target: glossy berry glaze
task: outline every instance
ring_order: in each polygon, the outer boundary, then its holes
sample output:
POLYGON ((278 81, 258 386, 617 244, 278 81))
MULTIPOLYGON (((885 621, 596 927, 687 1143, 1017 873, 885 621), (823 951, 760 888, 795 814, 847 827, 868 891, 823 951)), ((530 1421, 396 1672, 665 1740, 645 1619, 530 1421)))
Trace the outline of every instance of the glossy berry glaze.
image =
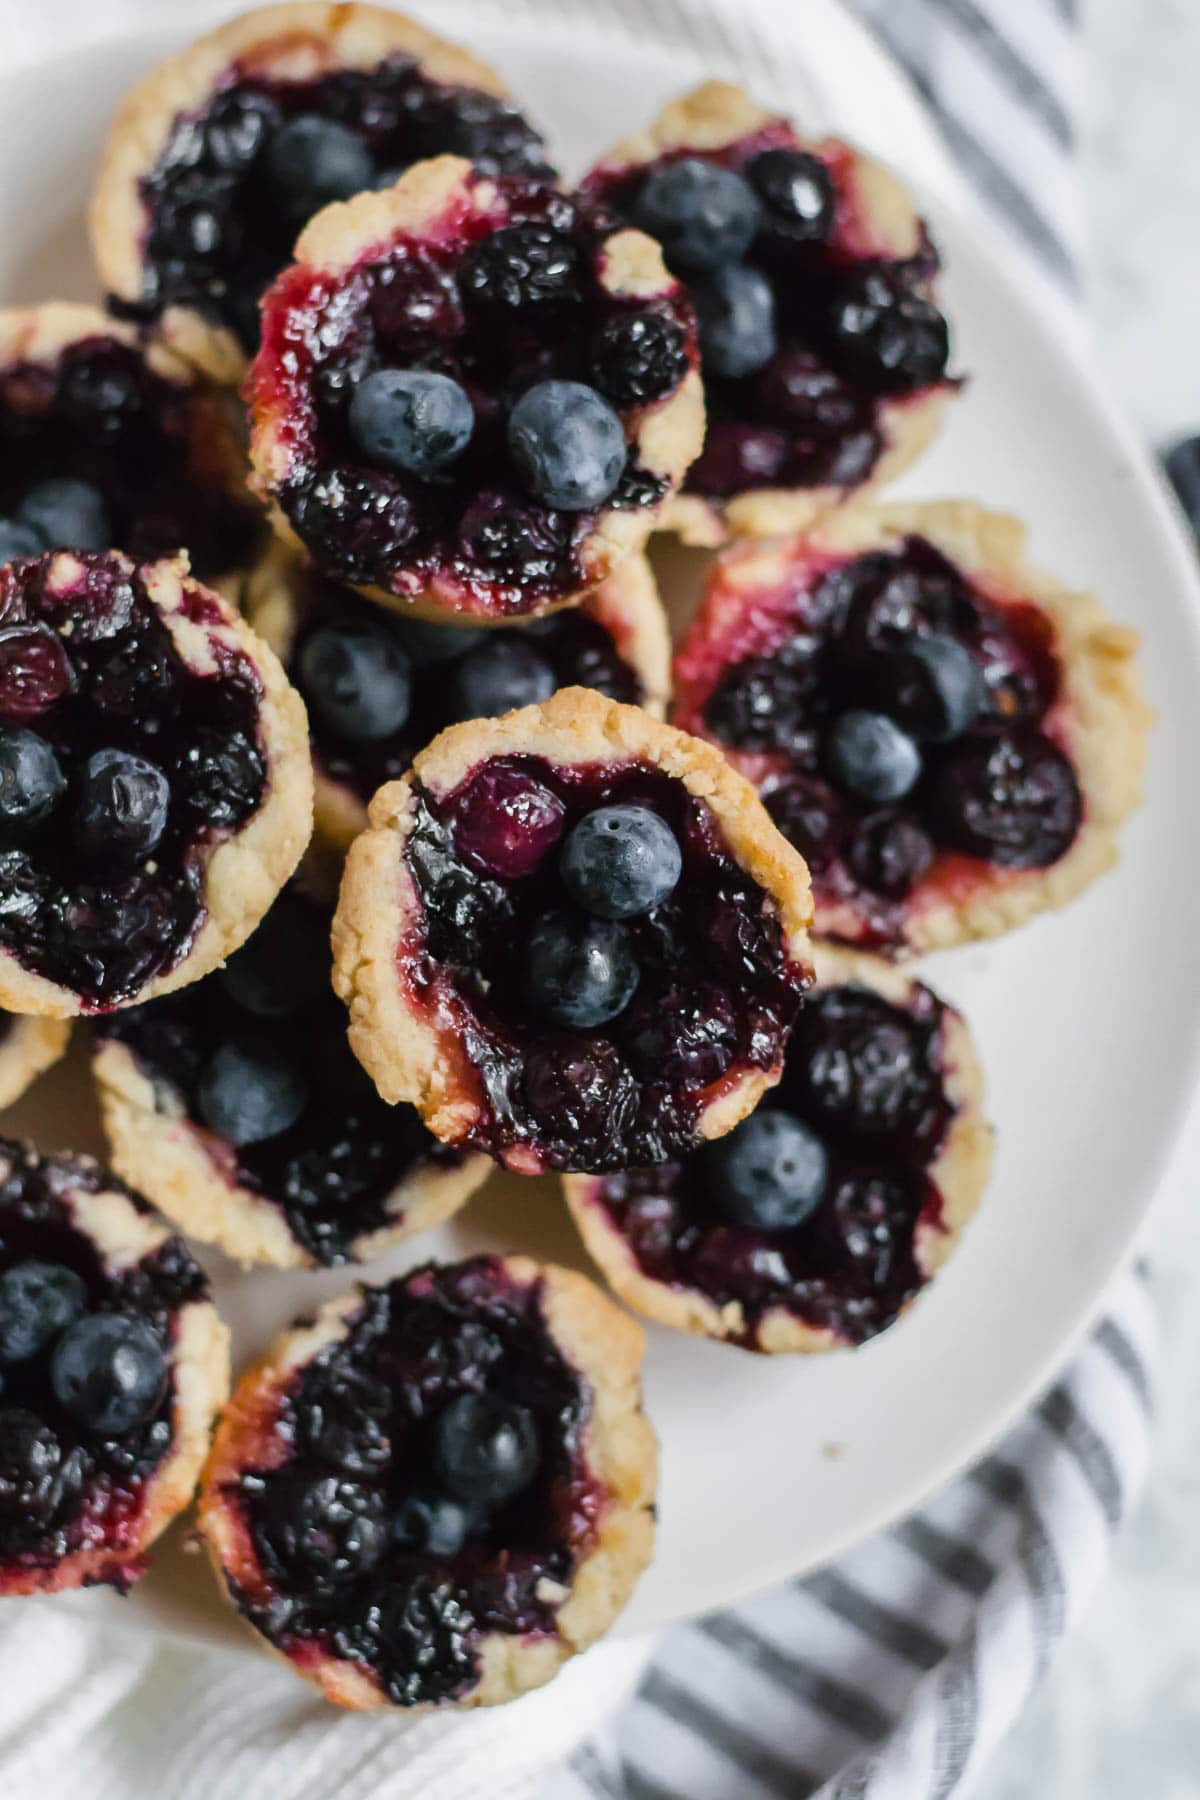
MULTIPOLYGON (((607 240, 621 227, 605 209, 515 176, 487 184, 495 197, 481 210, 477 176, 449 205, 416 239, 398 235, 367 250, 353 267, 330 274, 299 263, 282 275, 264 300, 263 344, 247 383, 256 419, 281 417, 288 473, 275 484, 278 504, 317 565, 326 574, 404 598, 435 590, 445 607, 496 618, 542 609, 588 585, 580 551, 600 516, 594 511, 566 511, 536 502, 518 478, 506 439, 508 407, 531 385, 553 379, 582 380, 612 394, 628 438, 648 411, 672 398, 696 357, 691 318, 679 289, 640 303, 612 295, 603 284, 607 240), (347 406, 356 387, 375 369, 416 367, 449 376, 465 388, 474 409, 474 431, 465 453, 439 478, 390 474, 365 462, 351 440, 347 406), (666 322, 672 350, 650 399, 624 404, 618 398, 629 371, 614 357, 606 327, 638 315, 666 322), (510 275, 490 266, 501 228, 513 228, 533 245, 528 278, 521 252, 510 275)), ((605 509, 636 510, 661 501, 667 484, 641 467, 634 447, 605 509)))
POLYGON ((404 853, 423 909, 421 941, 401 950, 410 1004, 453 1017, 465 1054, 464 1077, 479 1108, 466 1140, 519 1167, 605 1170, 661 1161, 695 1144, 700 1114, 748 1071, 777 1068, 807 976, 787 955, 778 918, 763 893, 727 852, 712 812, 678 781, 640 763, 566 765, 521 755, 484 761, 459 787, 440 799, 417 785, 415 822, 404 853), (682 851, 683 871, 675 891, 651 911, 625 922, 641 972, 636 993, 603 1028, 587 1031, 550 1028, 531 1011, 523 991, 520 954, 535 919, 567 902, 556 859, 560 841, 584 815, 609 804, 646 807, 668 823, 682 851))
POLYGON ((754 1230, 723 1215, 706 1176, 707 1149, 652 1169, 616 1173, 588 1182, 585 1204, 600 1208, 646 1278, 674 1289, 698 1293, 716 1307, 739 1306, 743 1325, 732 1341, 760 1350, 763 1318, 781 1311, 839 1343, 858 1345, 888 1327, 928 1279, 921 1240, 942 1231, 942 1196, 931 1171, 957 1111, 946 1087, 945 1038, 947 1010, 928 989, 914 985, 909 1005, 896 1007, 865 987, 845 985, 820 990, 809 999, 789 1043, 782 1081, 761 1103, 799 1119, 818 1135, 828 1158, 828 1175, 821 1203, 804 1223, 784 1230, 754 1230))
POLYGON ((605 1487, 590 1473, 582 1446, 591 1406, 590 1389, 557 1348, 543 1313, 540 1283, 518 1285, 498 1258, 481 1257, 449 1268, 423 1267, 378 1288, 365 1288, 344 1338, 320 1350, 283 1388, 266 1389, 240 1452, 241 1473, 223 1491, 238 1502, 237 1555, 224 1561, 237 1604, 254 1625, 300 1665, 321 1656, 353 1660, 400 1707, 461 1699, 478 1681, 480 1642, 497 1632, 526 1639, 554 1635, 556 1612, 591 1544, 605 1504, 605 1487), (531 1486, 491 1513, 456 1554, 444 1556, 397 1547, 389 1533, 405 1498, 429 1488, 437 1416, 459 1396, 477 1394, 517 1404, 532 1413, 540 1448, 540 1468, 531 1486), (310 1523, 301 1502, 314 1483, 338 1486, 310 1523))
MULTIPOLYGON (((182 657, 137 568, 122 556, 57 554, 0 568, 0 726, 27 730, 52 748, 66 783, 62 798, 43 822, 20 832, 0 825, 0 946, 26 969, 79 995, 85 1011, 102 1012, 127 1000, 151 980, 175 967, 187 953, 204 919, 205 860, 212 846, 248 821, 263 797, 267 771, 259 740, 260 680, 249 659, 216 639, 206 638, 215 665, 203 673, 182 657), (73 796, 91 753, 116 747, 151 761, 168 780, 169 804, 164 832, 151 858, 117 866, 82 854, 73 796)), ((224 623, 214 597, 185 580, 181 598, 182 618, 203 629, 224 623)))
POLYGON ((290 957, 291 973, 283 1016, 271 1017, 240 1003, 239 968, 257 953, 253 937, 224 969, 171 996, 111 1015, 102 1025, 102 1038, 125 1045, 163 1098, 164 1111, 182 1103, 218 1174, 231 1185, 280 1208, 294 1239, 313 1260, 331 1267, 354 1257, 359 1239, 401 1221, 388 1201, 401 1182, 419 1167, 448 1167, 461 1160, 458 1152, 433 1140, 411 1107, 385 1105, 347 1047, 345 1012, 328 982, 330 911, 291 884, 259 930, 273 931, 286 919, 289 933, 277 943, 281 965, 290 957), (206 1067, 222 1045, 248 1042, 275 1050, 299 1073, 307 1098, 297 1121, 262 1141, 237 1146, 209 1127, 197 1098, 206 1067))
MULTIPOLYGON (((120 1587, 139 1577, 143 1566, 135 1552, 147 1487, 173 1440, 174 1379, 151 1417, 132 1430, 112 1437, 88 1432, 56 1400, 49 1381, 49 1355, 5 1367, 0 1402, 0 1591, 39 1570, 51 1571, 66 1558, 96 1550, 113 1553, 113 1570, 103 1578, 120 1587), (42 1428, 35 1432, 27 1416, 32 1415, 42 1428)), ((207 1280, 179 1238, 171 1237, 139 1260, 107 1263, 74 1215, 70 1195, 117 1191, 144 1215, 146 1205, 91 1160, 63 1156, 40 1158, 27 1147, 0 1139, 0 1272, 29 1259, 64 1265, 84 1280, 88 1313, 135 1313, 149 1324, 166 1352, 171 1350, 179 1308, 207 1297, 207 1280)))
POLYGON ((396 176, 416 160, 444 153, 467 155, 483 171, 553 178, 539 136, 512 104, 474 89, 429 82, 412 59, 397 55, 369 70, 341 69, 308 81, 278 81, 249 66, 231 65, 203 109, 178 116, 160 158, 140 186, 148 220, 141 305, 120 308, 140 318, 153 318, 172 303, 189 306, 231 331, 249 354, 259 339, 258 298, 286 263, 306 215, 283 206, 264 174, 263 156, 279 127, 301 118, 320 118, 350 129, 367 146, 378 180, 396 176))
POLYGON ((900 549, 840 560, 795 550, 780 577, 762 589, 738 585, 717 568, 702 611, 677 658, 675 724, 718 742, 741 772, 755 783, 778 826, 806 858, 812 874, 820 935, 891 953, 903 947, 912 919, 935 901, 961 902, 980 889, 1054 863, 1070 849, 1082 821, 1083 803, 1073 766, 1051 621, 1034 602, 964 574, 925 539, 910 536, 900 549), (896 654, 933 633, 958 639, 982 673, 982 708, 969 729, 949 743, 921 743, 922 773, 912 790, 891 806, 875 804, 841 786, 829 768, 831 723, 850 708, 887 708, 894 703, 896 654))

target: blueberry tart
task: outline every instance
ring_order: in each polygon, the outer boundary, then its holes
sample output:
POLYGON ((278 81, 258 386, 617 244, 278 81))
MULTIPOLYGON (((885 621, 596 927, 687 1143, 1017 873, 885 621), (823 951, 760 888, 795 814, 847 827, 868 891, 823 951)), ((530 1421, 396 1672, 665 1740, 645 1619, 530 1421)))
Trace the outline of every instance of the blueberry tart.
POLYGON ((316 830, 321 842, 341 852, 367 824, 367 802, 379 786, 406 773, 415 752, 450 722, 499 714, 545 698, 561 686, 584 686, 662 717, 669 687, 670 639, 653 575, 645 556, 633 554, 576 606, 509 629, 484 629, 401 619, 321 576, 300 556, 280 544, 267 553, 246 584, 245 607, 251 624, 275 650, 307 703, 314 765, 316 830))
POLYGON ((1115 862, 1120 826, 1139 801, 1149 713, 1140 693, 1134 632, 1110 622, 1096 601, 1029 567, 1020 522, 966 502, 850 508, 828 517, 805 536, 736 546, 719 559, 697 619, 677 656, 675 722, 714 741, 756 786, 781 830, 805 855, 814 878, 817 935, 896 956, 999 934, 1076 895, 1115 862))
POLYGON ((499 718, 451 727, 416 757, 408 777, 382 788, 370 805, 370 827, 350 848, 333 933, 335 986, 351 1008, 350 1043, 387 1101, 410 1100, 443 1142, 478 1147, 523 1174, 554 1168, 605 1170, 665 1160, 731 1129, 779 1077, 785 1045, 806 984, 810 893, 805 865, 772 824, 750 787, 713 748, 586 689, 561 689, 549 701, 499 718))
POLYGON ((377 1287, 359 1287, 283 1335, 242 1379, 219 1426, 201 1490, 200 1526, 232 1601, 268 1644, 330 1700, 344 1707, 421 1709, 499 1704, 550 1680, 566 1660, 607 1631, 651 1556, 657 1448, 640 1400, 641 1330, 581 1275, 518 1258, 481 1257, 448 1267, 425 1266, 377 1287))
POLYGON ((147 1548, 190 1501, 209 1446, 212 1420, 229 1392, 228 1334, 211 1303, 206 1278, 179 1238, 170 1235, 141 1199, 88 1157, 65 1154, 42 1157, 25 1145, 0 1141, 0 1595, 28 1595, 107 1582, 124 1590, 145 1571, 147 1548))
POLYGON ((331 909, 296 880, 287 886, 251 939, 218 971, 180 993, 108 1016, 97 1033, 94 1068, 114 1168, 192 1238, 213 1243, 241 1262, 300 1267, 368 1260, 402 1238, 430 1229, 454 1213, 489 1175, 490 1160, 442 1145, 429 1134, 413 1108, 385 1106, 346 1043, 346 1013, 329 986, 331 909))
POLYGON ((216 966, 248 936, 294 868, 311 831, 311 773, 304 709, 274 656, 220 597, 190 576, 186 557, 140 564, 118 553, 58 551, 0 567, 0 1006, 55 1017, 101 1012, 183 986, 216 966))
POLYGON ((663 519, 689 543, 712 546, 732 534, 765 535, 803 528, 831 505, 893 479, 919 455, 938 430, 946 400, 959 383, 948 375, 949 329, 936 303, 937 252, 904 187, 893 174, 840 139, 803 140, 788 121, 762 110, 738 88, 712 81, 670 104, 652 127, 616 146, 586 178, 584 187, 661 242, 668 267, 689 285, 698 319, 708 418, 705 446, 663 519))
POLYGON ((567 1200, 585 1243, 617 1294, 643 1315, 667 1325, 764 1353, 817 1352, 862 1344, 890 1326, 945 1263, 975 1212, 989 1173, 992 1137, 982 1113, 983 1075, 961 1014, 891 965, 860 953, 816 947, 816 982, 787 1048, 782 1080, 752 1115, 717 1143, 653 1168, 564 1177, 567 1200))
POLYGON ((372 5, 303 3, 257 9, 222 25, 152 71, 128 96, 113 122, 90 212, 91 239, 97 268, 116 311, 139 321, 220 383, 236 383, 259 342, 259 297, 286 263, 299 230, 325 204, 392 181, 412 162, 444 152, 468 156, 484 171, 551 177, 540 138, 508 98, 499 76, 474 56, 398 13, 372 5))
POLYGON ((643 544, 700 445, 703 408, 691 311, 654 243, 595 204, 522 177, 483 175, 461 158, 444 157, 414 165, 394 187, 328 207, 309 224, 296 245, 296 258, 264 298, 262 343, 250 373, 252 486, 269 505, 276 530, 308 551, 318 569, 382 603, 431 618, 500 623, 575 601, 643 544))

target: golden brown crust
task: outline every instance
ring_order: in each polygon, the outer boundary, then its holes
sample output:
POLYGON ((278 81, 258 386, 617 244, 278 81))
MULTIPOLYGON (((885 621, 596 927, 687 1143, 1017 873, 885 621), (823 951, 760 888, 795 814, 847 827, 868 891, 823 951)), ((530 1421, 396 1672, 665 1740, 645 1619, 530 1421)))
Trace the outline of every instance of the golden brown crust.
MULTIPOLYGON (((680 1331, 745 1345, 770 1354, 827 1352, 845 1345, 832 1329, 812 1326, 787 1307, 772 1308, 751 1324, 740 1302, 718 1305, 700 1291, 648 1278, 596 1195, 603 1178, 568 1174, 562 1179, 567 1203, 587 1249, 617 1295, 645 1317, 680 1331)), ((952 1255, 980 1202, 990 1172, 993 1132, 984 1115, 984 1078, 973 1039, 962 1016, 947 1005, 942 1018, 939 1062, 944 1089, 956 1112, 928 1173, 943 1200, 938 1223, 919 1223, 914 1249, 916 1261, 930 1279, 952 1255)), ((902 971, 876 957, 817 944, 813 949, 818 988, 850 983, 867 985, 897 1007, 910 1005, 916 983, 902 971)))
MULTIPOLYGON (((543 1312, 552 1340, 591 1390, 592 1403, 581 1449, 590 1471, 608 1489, 594 1537, 558 1607, 555 1636, 527 1639, 496 1631, 485 1634, 479 1644, 479 1681, 453 1707, 497 1706, 547 1682, 569 1658, 603 1636, 622 1609, 653 1551, 658 1442, 641 1406, 640 1373, 644 1341, 642 1330, 584 1277, 572 1271, 514 1256, 504 1259, 505 1273, 520 1286, 541 1282, 543 1312)), ((243 1376, 218 1426, 201 1484, 198 1525, 223 1586, 241 1557, 240 1535, 224 1488, 261 1449, 263 1424, 278 1386, 326 1345, 344 1338, 360 1301, 357 1290, 327 1303, 312 1322, 284 1333, 243 1376)), ((332 1656, 309 1656, 292 1670, 321 1689, 327 1699, 351 1710, 377 1709, 392 1704, 365 1669, 332 1656)), ((438 1709, 426 1706, 406 1710, 411 1717, 438 1709)))
MULTIPOLYGON (((799 964, 807 962, 811 896, 807 867, 773 824, 749 783, 736 774, 716 748, 586 689, 567 688, 540 704, 497 718, 450 727, 418 755, 408 778, 382 786, 370 803, 370 827, 350 847, 333 927, 334 987, 350 1009, 349 1043, 387 1101, 411 1100, 435 1135, 452 1144, 468 1133, 478 1109, 466 1077, 469 1066, 456 1019, 415 1012, 407 1000, 396 972, 397 949, 418 917, 419 902, 403 854, 411 824, 414 782, 436 795, 451 792, 479 763, 496 756, 528 753, 564 766, 617 760, 642 762, 683 783, 688 792, 709 806, 731 855, 769 897, 779 916, 786 955, 799 964)), ((750 1111, 778 1074, 748 1068, 700 1115, 697 1130, 704 1138, 722 1135, 750 1111)), ((505 1154, 512 1167, 524 1168, 520 1146, 505 1154)))
POLYGON ((66 1020, 30 1016, 8 1015, 11 1021, 9 1028, 0 1035, 0 1108, 9 1106, 17 1101, 40 1075, 59 1061, 66 1052, 72 1025, 66 1020))

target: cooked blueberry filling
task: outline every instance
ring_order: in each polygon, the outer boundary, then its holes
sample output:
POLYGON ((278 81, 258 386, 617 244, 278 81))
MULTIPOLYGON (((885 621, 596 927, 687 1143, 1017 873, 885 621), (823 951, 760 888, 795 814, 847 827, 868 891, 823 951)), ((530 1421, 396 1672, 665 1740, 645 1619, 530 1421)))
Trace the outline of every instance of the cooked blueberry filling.
POLYGON ((294 240, 308 219, 325 204, 374 186, 390 186, 412 162, 445 153, 467 156, 484 175, 507 173, 551 179, 541 139, 512 104, 476 90, 432 83, 404 56, 393 56, 371 70, 340 70, 309 82, 274 81, 234 65, 204 109, 177 117, 166 147, 140 188, 148 212, 142 302, 131 311, 152 318, 170 304, 188 304, 231 330, 249 353, 258 345, 258 298, 290 257, 294 240))
POLYGON ((740 1304, 746 1321, 739 1341, 755 1349, 764 1315, 779 1307, 849 1343, 860 1343, 887 1327, 927 1279, 916 1257, 916 1229, 940 1225, 941 1196, 928 1171, 955 1115, 941 1068, 945 1009, 924 987, 903 1009, 858 986, 822 989, 806 1004, 788 1048, 782 1082, 734 1132, 688 1157, 651 1169, 611 1174, 596 1184, 594 1195, 650 1280, 700 1292, 716 1305, 740 1304))
POLYGON ((492 1632, 528 1637, 554 1633, 557 1607, 592 1539, 603 1495, 585 1464, 582 1441, 590 1410, 589 1392, 551 1339, 541 1309, 540 1285, 516 1285, 496 1259, 479 1258, 449 1269, 424 1268, 364 1294, 346 1338, 318 1353, 284 1394, 275 1429, 293 1454, 242 1474, 236 1489, 258 1567, 238 1582, 237 1601, 249 1619, 285 1652, 301 1656, 314 1649, 358 1662, 375 1676, 391 1700, 404 1707, 450 1699, 469 1691, 479 1676, 479 1641, 492 1632))
POLYGON ((925 295, 938 262, 929 241, 911 261, 881 261, 855 246, 853 167, 846 152, 824 149, 818 154, 796 148, 790 128, 781 121, 733 145, 700 155, 683 149, 638 170, 600 170, 585 184, 661 243, 668 266, 690 285, 697 312, 708 418, 706 448, 687 476, 687 489, 720 500, 754 487, 855 486, 866 479, 887 447, 879 416, 881 401, 915 393, 945 380, 949 348, 946 320, 925 295))
POLYGON ((1069 850, 1081 823, 1082 799, 1072 764, 1045 728, 1060 683, 1047 620, 1032 604, 991 600, 923 539, 910 538, 900 552, 871 552, 815 578, 785 611, 764 612, 766 634, 700 692, 697 718, 683 705, 679 722, 704 729, 739 758, 754 759, 751 771, 778 826, 809 862, 822 900, 851 907, 857 925, 846 935, 887 947, 902 933, 904 905, 942 856, 959 854, 1013 870, 1050 866, 1069 850))
MULTIPOLYGON (((262 800, 267 770, 259 744, 260 683, 253 667, 240 653, 218 646, 214 671, 205 674, 185 663, 137 574, 125 560, 92 554, 21 562, 0 571, 0 945, 29 970, 73 990, 95 1011, 118 1004, 185 956, 204 918, 204 850, 216 834, 242 825, 262 800)), ((218 622, 210 601, 185 587, 182 615, 202 627, 218 622)))
POLYGON ((497 184, 510 222, 496 229, 477 217, 414 242, 400 237, 340 276, 298 267, 280 279, 268 300, 264 350, 255 377, 259 399, 287 407, 293 468, 280 489, 280 504, 322 571, 403 594, 427 586, 434 575, 461 592, 468 608, 515 613, 584 585, 579 552, 600 507, 641 508, 659 501, 666 484, 641 467, 626 431, 631 410, 663 401, 686 375, 691 328, 685 303, 673 295, 640 302, 611 296, 600 281, 606 241, 618 223, 595 204, 513 177, 497 184))
POLYGON ((801 972, 787 960, 778 919, 763 894, 727 853, 711 812, 676 781, 642 765, 559 766, 527 756, 492 759, 441 800, 420 789, 407 858, 423 907, 423 940, 409 977, 416 1005, 451 1005, 477 1077, 479 1114, 469 1140, 494 1151, 524 1144, 549 1167, 607 1169, 663 1160, 695 1142, 696 1121, 721 1079, 777 1063, 798 1007, 801 972))
POLYGON ((103 1034, 125 1044, 154 1083, 181 1099, 192 1122, 225 1141, 213 1158, 228 1181, 279 1206, 296 1241, 318 1262, 332 1266, 353 1257, 357 1240, 395 1221, 386 1202, 415 1165, 452 1166, 459 1155, 430 1136, 412 1108, 385 1106, 347 1047, 345 1012, 329 988, 329 911, 288 887, 247 944, 221 970, 178 994, 117 1013, 103 1021, 103 1034))
POLYGON ((55 364, 9 364, 0 371, 0 563, 38 554, 51 547, 95 551, 117 547, 144 561, 187 548, 196 575, 208 580, 247 563, 260 528, 255 509, 224 492, 220 476, 204 466, 203 420, 194 395, 153 372, 134 348, 109 338, 94 337, 66 345, 55 364))
POLYGON ((0 1563, 21 1569, 48 1567, 71 1553, 130 1542, 145 1486, 171 1444, 173 1389, 167 1365, 176 1310, 207 1295, 206 1279, 177 1237, 120 1273, 105 1269, 90 1239, 75 1226, 64 1194, 119 1189, 121 1184, 90 1163, 63 1158, 41 1159, 20 1144, 0 1142, 0 1443, 0 1563))

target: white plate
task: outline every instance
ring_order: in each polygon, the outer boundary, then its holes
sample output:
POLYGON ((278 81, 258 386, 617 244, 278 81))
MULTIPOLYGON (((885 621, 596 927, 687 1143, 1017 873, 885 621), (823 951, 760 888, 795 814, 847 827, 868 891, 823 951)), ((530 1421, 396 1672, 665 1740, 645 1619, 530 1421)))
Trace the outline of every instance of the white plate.
MULTIPOLYGON (((947 200, 955 185, 906 89, 838 10, 807 0, 803 46, 814 79, 793 76, 800 100, 922 174, 949 269, 947 303, 958 328, 958 361, 973 377, 942 441, 904 486, 912 495, 969 494, 1027 515, 1037 556, 1071 582, 1099 589, 1113 613, 1145 632, 1147 685, 1162 717, 1153 744, 1148 804, 1127 835, 1123 867, 1073 907, 997 944, 940 957, 931 975, 966 1011, 981 1041, 1000 1140, 992 1188, 959 1256, 901 1326, 854 1355, 773 1361, 651 1330, 646 1397, 664 1445, 660 1549, 622 1624, 630 1631, 710 1608, 814 1565, 911 1506, 983 1448, 1053 1372, 1126 1252, 1150 1198, 1194 1079, 1200 964, 1193 897, 1200 882, 1200 813, 1193 790, 1200 759, 1200 597, 1188 549, 1146 459, 1097 393, 1095 381, 1030 302, 1028 279, 947 200)), ((165 47, 151 36, 45 62, 0 85, 0 291, 7 300, 90 292, 78 218, 107 118, 125 84, 165 47)), ((555 132, 564 158, 573 167, 640 122, 723 50, 672 1, 670 34, 656 39, 646 13, 606 34, 567 22, 565 11, 478 0, 475 13, 451 6, 449 21, 498 63, 555 132)), ((582 1263, 552 1181, 492 1184, 462 1222, 420 1243, 419 1255, 509 1245, 582 1263)), ((59 1601, 92 1617, 236 1643, 205 1566, 168 1548, 129 1605, 95 1592, 59 1601)), ((347 1274, 245 1274, 208 1257, 241 1361, 294 1313, 348 1282, 347 1274)), ((45 1142, 98 1147, 94 1112, 79 1063, 50 1077, 3 1123, 45 1142)), ((732 6, 711 18, 736 48, 743 25, 732 6)), ((775 73, 800 68, 797 45, 766 57, 775 73)), ((379 1274, 415 1257, 386 1260, 379 1274)))

